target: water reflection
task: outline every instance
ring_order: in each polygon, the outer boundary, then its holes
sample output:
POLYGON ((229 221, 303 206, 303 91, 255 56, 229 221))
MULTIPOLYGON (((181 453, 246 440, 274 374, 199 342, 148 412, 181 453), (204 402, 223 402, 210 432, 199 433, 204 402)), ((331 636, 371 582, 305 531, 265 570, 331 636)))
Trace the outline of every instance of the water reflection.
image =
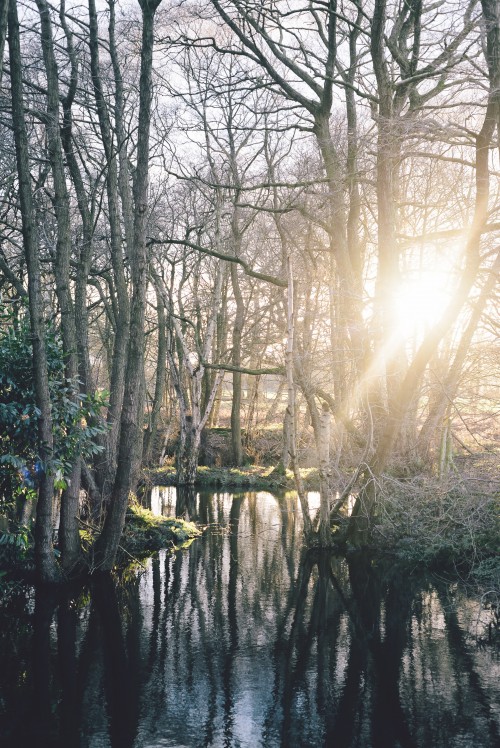
POLYGON ((300 519, 296 498, 266 494, 197 494, 170 489, 150 499, 156 513, 176 513, 208 526, 205 536, 174 556, 163 552, 149 561, 147 571, 117 588, 107 577, 94 580, 90 588, 55 594, 42 590, 12 597, 1 611, 0 744, 98 748, 148 748, 190 746, 323 746, 373 748, 448 746, 494 747, 499 744, 500 663, 498 650, 476 648, 475 639, 488 623, 478 605, 462 598, 456 588, 398 570, 382 569, 361 555, 342 560, 323 553, 303 554, 300 539, 300 519))

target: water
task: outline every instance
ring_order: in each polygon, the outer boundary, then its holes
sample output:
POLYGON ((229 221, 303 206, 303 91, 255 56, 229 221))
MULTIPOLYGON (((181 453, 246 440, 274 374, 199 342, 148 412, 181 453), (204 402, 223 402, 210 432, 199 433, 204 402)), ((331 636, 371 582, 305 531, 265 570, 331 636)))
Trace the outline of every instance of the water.
POLYGON ((160 489, 150 499, 156 513, 187 515, 208 526, 204 536, 173 555, 162 552, 117 589, 107 578, 65 595, 29 589, 11 597, 0 611, 0 745, 5 748, 31 746, 57 748, 265 747, 402 748, 493 748, 500 745, 500 658, 498 649, 486 642, 490 614, 476 601, 467 599, 457 586, 396 568, 385 570, 363 558, 304 557, 300 536, 300 517, 296 498, 274 497, 267 493, 176 496, 175 489, 160 489))

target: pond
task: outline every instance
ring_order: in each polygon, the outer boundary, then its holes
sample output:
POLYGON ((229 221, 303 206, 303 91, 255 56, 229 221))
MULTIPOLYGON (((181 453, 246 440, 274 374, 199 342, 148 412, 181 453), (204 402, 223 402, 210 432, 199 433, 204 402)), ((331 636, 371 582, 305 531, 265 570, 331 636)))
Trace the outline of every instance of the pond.
POLYGON ((265 493, 179 495, 172 488, 155 490, 149 501, 155 513, 182 515, 207 526, 204 535, 176 553, 160 552, 116 587, 109 578, 97 579, 88 587, 63 594, 29 588, 12 594, 0 608, 0 745, 4 747, 97 748, 285 747, 388 748, 422 747, 493 748, 500 745, 500 652, 488 640, 489 612, 477 601, 468 599, 457 585, 407 569, 381 567, 361 555, 338 559, 326 554, 303 555, 300 514, 296 497, 265 493))

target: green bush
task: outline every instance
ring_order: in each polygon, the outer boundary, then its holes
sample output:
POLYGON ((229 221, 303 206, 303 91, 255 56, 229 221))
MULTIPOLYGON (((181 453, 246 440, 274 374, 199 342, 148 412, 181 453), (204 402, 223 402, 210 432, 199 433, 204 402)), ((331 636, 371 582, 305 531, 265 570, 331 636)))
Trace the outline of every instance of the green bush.
POLYGON ((0 566, 3 570, 15 568, 21 564, 25 565, 33 557, 33 539, 29 530, 26 526, 20 525, 11 531, 5 532, 0 532, 0 566))
POLYGON ((17 319, 11 314, 4 317, 0 338, 0 499, 8 510, 18 497, 35 498, 39 475, 44 471, 50 471, 54 476, 56 487, 64 488, 75 458, 80 455, 85 458, 101 450, 96 438, 106 429, 99 414, 105 402, 103 395, 88 396, 79 392, 79 381, 66 379, 64 355, 60 338, 55 328, 48 326, 45 341, 46 345, 53 424, 54 451, 49 464, 43 464, 38 454, 38 421, 40 413, 36 406, 33 382, 31 338, 27 313, 17 319))

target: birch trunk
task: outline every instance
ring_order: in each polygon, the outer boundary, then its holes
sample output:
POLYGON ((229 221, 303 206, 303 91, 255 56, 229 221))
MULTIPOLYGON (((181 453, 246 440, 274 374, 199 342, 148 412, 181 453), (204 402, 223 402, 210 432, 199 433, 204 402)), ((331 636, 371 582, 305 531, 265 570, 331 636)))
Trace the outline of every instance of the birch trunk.
POLYGON ((296 414, 296 393, 294 379, 294 340, 295 326, 294 303, 294 284, 291 259, 288 254, 287 261, 287 277, 288 281, 287 296, 287 328, 286 357, 285 361, 286 367, 287 390, 288 398, 286 417, 290 426, 289 439, 289 449, 290 463, 294 476, 295 484, 302 510, 305 538, 309 541, 312 537, 312 527, 307 496, 304 488, 297 457, 296 414))

